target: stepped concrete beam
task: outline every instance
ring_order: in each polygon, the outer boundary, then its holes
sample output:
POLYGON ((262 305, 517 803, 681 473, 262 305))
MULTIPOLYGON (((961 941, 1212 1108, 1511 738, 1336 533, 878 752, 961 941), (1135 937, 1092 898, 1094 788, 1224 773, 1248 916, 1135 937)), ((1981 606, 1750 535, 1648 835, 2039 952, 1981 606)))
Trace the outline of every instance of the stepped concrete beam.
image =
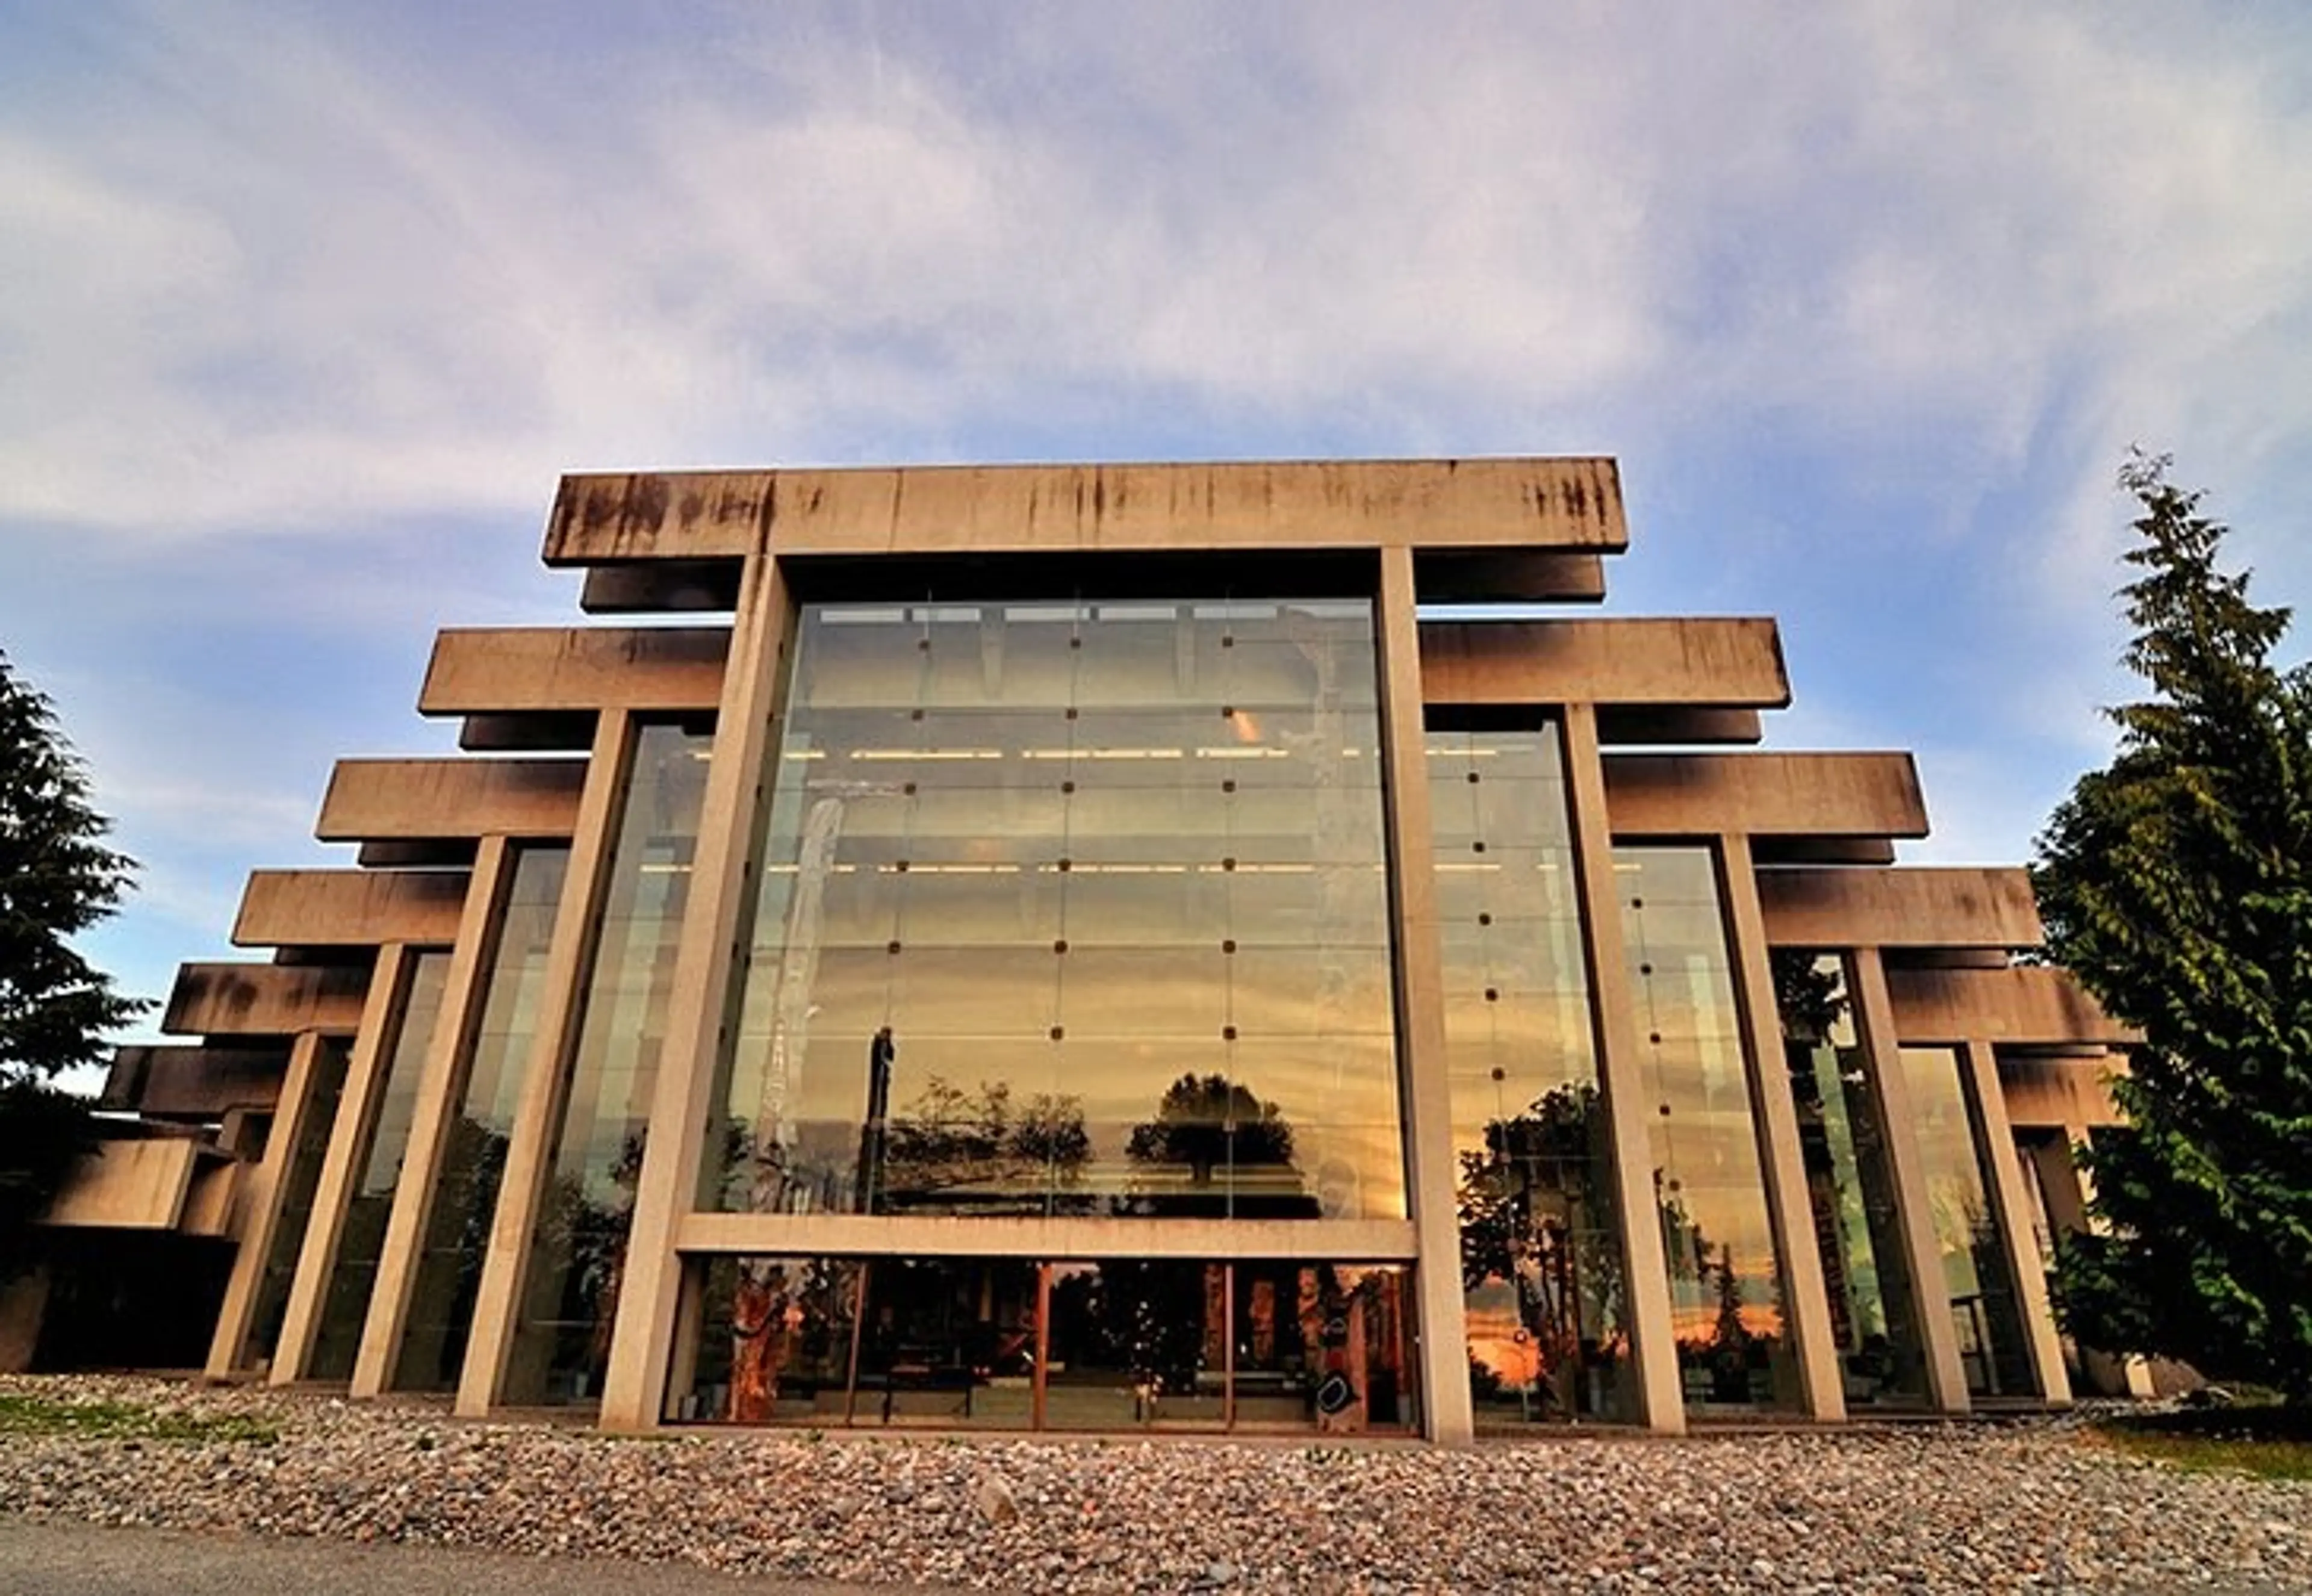
POLYGON ((1604 759, 1608 812, 1616 838, 1728 834, 1818 839, 1917 837, 1927 835, 1927 820, 1915 769, 1908 753, 1787 753, 1613 754, 1604 759))
POLYGON ((389 942, 446 945, 455 940, 469 874, 461 871, 272 870, 250 874, 231 940, 239 947, 375 946, 389 942))
POLYGON ((1256 551, 1397 547, 1620 553, 1628 540, 1617 470, 1610 459, 1486 459, 1461 460, 901 468, 565 476, 548 526, 544 555, 547 565, 597 565, 657 558, 739 559, 758 549, 765 528, 774 556, 1237 549, 1256 551))
POLYGON ((1430 705, 1483 705, 1592 703, 1606 707, 1774 708, 1787 706, 1791 697, 1774 623, 1767 619, 1651 619, 1586 618, 1520 621, 1430 621, 1420 627, 1423 696, 1430 705))
POLYGON ((438 635, 418 706, 425 715, 495 716, 622 707, 643 712, 712 712, 718 703, 730 641, 729 627, 670 627, 466 628, 444 630, 438 635))
POLYGON ((306 1030, 348 1034, 357 1030, 370 977, 369 965, 290 965, 218 962, 181 965, 160 1028, 166 1034, 218 1036, 287 1036, 306 1030))
POLYGON ((219 1120, 234 1109, 267 1110, 276 1102, 289 1058, 286 1048, 179 1045, 128 1045, 116 1048, 110 1070, 97 1105, 102 1110, 136 1113, 148 1119, 200 1122, 219 1120))
POLYGON ((1898 1039, 1905 1045, 1930 1045, 1980 1039, 2006 1044, 2101 1043, 2118 1046, 2140 1039, 2137 1034, 2108 1015, 2071 972, 2051 966, 2019 966, 2004 969, 1889 968, 1887 976, 1898 1039))
POLYGON ((337 765, 315 832, 325 842, 430 841, 496 835, 530 838, 568 837, 575 818, 586 766, 583 759, 390 759, 342 760, 337 765))
POLYGON ((1879 869, 1793 868, 1760 871, 1758 888, 1769 943, 1777 947, 1830 949, 1871 946, 1894 948, 2020 949, 2039 946, 2043 933, 2027 873, 2017 868, 1919 868, 1879 869))
POLYGON ((2077 1058, 2045 1057, 2002 1051, 1997 1059, 2001 1091, 2010 1122, 2018 1128, 2077 1130, 2083 1127, 2119 1124, 2124 1118, 2112 1099, 2110 1083, 2115 1074, 2124 1072, 2124 1056, 2115 1054, 2077 1058))

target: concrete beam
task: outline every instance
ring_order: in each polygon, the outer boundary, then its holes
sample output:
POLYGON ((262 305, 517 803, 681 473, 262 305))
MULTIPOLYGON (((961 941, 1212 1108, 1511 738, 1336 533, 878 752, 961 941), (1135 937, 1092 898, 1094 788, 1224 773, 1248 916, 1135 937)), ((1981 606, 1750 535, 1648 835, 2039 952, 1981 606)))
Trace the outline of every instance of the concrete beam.
POLYGON ((1972 868, 1838 869, 1797 868, 1760 871, 1758 889, 1768 939, 1776 947, 1832 949, 1868 946, 1910 948, 2023 949, 2039 946, 2044 935, 2027 873, 2019 869, 1972 868))
POLYGON ((442 631, 437 637, 418 707, 427 715, 486 715, 521 712, 589 711, 617 706, 638 711, 712 712, 718 704, 730 640, 729 627, 459 628, 442 631))
POLYGON ((2109 1016, 2070 972, 2050 966, 2019 966, 2001 969, 1888 968, 1887 977, 1897 1034, 1904 1046, 1959 1043, 1976 1039, 2009 1044, 2102 1043, 2122 1045, 2141 1039, 2135 1032, 2109 1016))
POLYGON ((1416 1255, 1416 1222, 1408 1220, 1250 1220, 1110 1219, 1086 1217, 893 1216, 822 1214, 692 1213, 678 1221, 674 1250, 685 1253, 790 1254, 924 1257, 962 1256, 1090 1260, 1108 1258, 1322 1258, 1379 1262, 1412 1260, 1416 1255))
POLYGON ((1599 742, 1607 747, 1678 745, 1756 745, 1764 740, 1762 715, 1755 709, 1657 706, 1600 706, 1598 714, 1599 742))
POLYGON ((1768 836, 1883 838, 1923 837, 1928 830, 1924 806, 1913 761, 1907 753, 1807 753, 1614 754, 1605 757, 1607 797, 1616 839, 1739 833, 1768 836))
POLYGON ((1155 550, 1419 548, 1620 552, 1628 543, 1618 472, 1610 459, 1440 460, 932 467, 565 476, 548 526, 544 556, 549 565, 586 565, 661 558, 740 558, 757 550, 766 527, 773 556, 1155 550))
POLYGON ((201 1144, 188 1136, 133 1140, 107 1140, 78 1161, 43 1220, 49 1226, 173 1230, 179 1225, 201 1144))
POLYGON ((287 1048, 172 1045, 131 1045, 116 1048, 110 1072, 96 1105, 102 1110, 135 1113, 151 1120, 215 1121, 234 1109, 268 1109, 276 1102, 288 1064, 287 1048))
POLYGON ((2123 1118, 2111 1095, 2110 1081, 2125 1068, 2124 1056, 2109 1053, 2097 1057, 2060 1058, 2001 1053, 1998 1058, 1998 1076, 2008 1120, 2019 1129, 2072 1129, 2119 1124, 2123 1118))
POLYGON ((315 832, 325 843, 467 838, 492 835, 534 838, 567 837, 575 820, 585 769, 584 759, 383 759, 341 760, 336 767, 315 832))
POLYGON ((196 962, 181 965, 160 1028, 165 1034, 215 1036, 288 1036, 306 1030, 350 1035, 357 1030, 370 977, 369 965, 294 965, 196 962))
POLYGON ((1598 555, 1532 550, 1430 550, 1416 555, 1415 575, 1418 601, 1426 604, 1476 602, 1598 602, 1607 596, 1603 561, 1598 555))
POLYGON ((1423 690, 1430 704, 1557 704, 1752 708, 1787 706, 1791 697, 1774 623, 1769 619, 1654 619, 1588 618, 1517 621, 1428 621, 1420 626, 1423 690))
POLYGON ((231 939, 237 947, 376 946, 389 942, 448 945, 456 936, 469 877, 468 873, 442 871, 279 870, 253 872, 250 877, 231 939))

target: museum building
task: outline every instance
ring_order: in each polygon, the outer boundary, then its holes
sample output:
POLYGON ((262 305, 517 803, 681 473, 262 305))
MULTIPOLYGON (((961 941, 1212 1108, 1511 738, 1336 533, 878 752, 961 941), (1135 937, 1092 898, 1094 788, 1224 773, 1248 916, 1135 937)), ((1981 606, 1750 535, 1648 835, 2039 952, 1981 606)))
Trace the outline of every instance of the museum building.
POLYGON ((559 487, 544 559, 582 572, 587 626, 442 632, 417 707, 460 723, 460 756, 341 761, 316 834, 356 850, 347 868, 252 873, 232 937, 270 959, 183 967, 156 1046, 120 1048, 104 1104, 126 1114, 50 1215, 48 1264, 0 1302, 0 1362, 86 1364, 101 1323, 190 1325, 211 1376, 447 1396, 468 1415, 583 1404, 613 1430, 690 1424, 1472 1434, 1567 1422, 1643 1426, 2066 1402, 2080 1381, 2122 1390, 2141 1372, 2072 1354, 2050 1317, 2044 1264, 2053 1235, 2084 1222, 2072 1147, 2115 1117, 2105 1084, 2130 1039, 2062 969, 2021 959, 2042 937, 2024 873, 1896 864, 1927 818, 1906 754, 1763 751, 1763 714, 1790 701, 1772 621, 1585 617, 1627 535, 1616 465, 1590 458, 1187 465, 945 467, 568 476, 559 487))

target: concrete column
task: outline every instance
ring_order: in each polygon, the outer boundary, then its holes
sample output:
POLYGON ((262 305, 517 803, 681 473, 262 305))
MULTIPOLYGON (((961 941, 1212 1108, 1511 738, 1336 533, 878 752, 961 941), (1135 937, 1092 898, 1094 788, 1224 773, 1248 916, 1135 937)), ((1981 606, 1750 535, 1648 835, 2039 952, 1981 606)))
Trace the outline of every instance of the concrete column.
POLYGON ((520 1323, 534 1235, 556 1151, 609 877, 634 742, 634 720, 627 711, 610 707, 600 713, 539 995, 534 1030, 526 1058, 455 1405, 460 1416, 481 1416, 498 1403, 520 1323))
POLYGON ((271 1246, 278 1225, 287 1170, 306 1127, 311 1106, 313 1078, 324 1041, 319 1031, 306 1030, 296 1037, 262 1158, 250 1178, 241 1185, 232 1228, 239 1242, 204 1372, 211 1380, 223 1380, 239 1370, 271 1246))
POLYGON ((284 1324, 272 1363, 268 1382, 278 1386, 303 1377, 316 1337, 343 1225, 377 1118, 386 1062, 390 1059, 399 1009, 407 993, 412 960, 407 943, 381 945, 349 1062, 346 1078, 288 1298, 284 1324))
MULTIPOLYGON (((2088 1139, 2084 1126, 2065 1126, 2059 1134, 2029 1149, 2048 1211, 2048 1223, 2059 1240, 2064 1234, 2092 1232, 2097 1227, 2088 1207, 2092 1197, 2091 1179, 2079 1162, 2076 1149, 2088 1139)), ((2083 1346, 2078 1349, 2082 1371, 2089 1383, 2101 1394, 2149 1399, 2156 1394, 2148 1363, 2140 1356, 2117 1356, 2083 1346)))
POLYGON ((408 1140, 390 1215, 350 1390, 355 1397, 373 1397, 386 1389, 393 1376, 436 1185, 464 1086, 513 873, 514 852, 504 836, 482 837, 445 980, 441 1012, 424 1061, 408 1140))
POLYGON ((1916 1316, 1924 1340, 1930 1401, 1943 1412, 1966 1413, 1971 1407, 1938 1239, 1935 1234, 1915 1131, 1915 1123, 1881 956, 1877 948, 1859 948, 1849 953, 1853 1016, 1878 1106, 1885 1149, 1898 1202, 1897 1219, 1914 1288, 1916 1316))
POLYGON ((2050 1405, 2069 1405, 2071 1396, 2058 1330, 2054 1322, 2043 1265, 2031 1225, 2031 1206, 1998 1074, 1994 1048, 1987 1039, 1971 1039, 1963 1048, 1966 1081, 1980 1156, 1988 1174, 1987 1195, 2012 1274, 2040 1393, 2050 1405))
POLYGON ((758 808, 768 799, 765 776, 792 632, 792 602, 768 545, 767 523, 744 568, 701 815, 687 902, 666 1008, 665 1037, 634 1208, 600 1412, 601 1426, 618 1431, 649 1430, 661 1421, 678 1319, 682 1273, 675 1245, 677 1227, 696 1206, 705 1127, 717 1107, 711 1101, 728 1035, 730 1002, 758 862, 752 857, 758 808))
POLYGON ((1788 1081, 1779 1011, 1749 837, 1732 833, 1721 838, 1720 855, 1745 1041, 1750 1062, 1749 1080, 1774 1243, 1781 1267, 1787 1331, 1793 1337, 1806 1410, 1817 1421, 1840 1421, 1846 1417, 1841 1350, 1835 1342, 1817 1236, 1812 1216, 1795 1108, 1788 1081))
POLYGON ((1575 703, 1565 707, 1563 751, 1578 861, 1585 949, 1591 980, 1596 1050, 1614 1151, 1616 1198, 1624 1250, 1625 1302, 1641 1422, 1660 1434, 1680 1434, 1686 1429, 1683 1386, 1677 1362, 1660 1215, 1656 1206, 1646 1093, 1616 877, 1595 706, 1575 703))
POLYGON ((1415 1276, 1423 1406, 1430 1439, 1449 1445, 1467 1444, 1475 1438, 1461 1276, 1441 943, 1412 551, 1405 548, 1382 548, 1378 612, 1387 824, 1388 830, 1397 1014, 1401 1030, 1398 1053, 1408 1194, 1419 1251, 1415 1276))

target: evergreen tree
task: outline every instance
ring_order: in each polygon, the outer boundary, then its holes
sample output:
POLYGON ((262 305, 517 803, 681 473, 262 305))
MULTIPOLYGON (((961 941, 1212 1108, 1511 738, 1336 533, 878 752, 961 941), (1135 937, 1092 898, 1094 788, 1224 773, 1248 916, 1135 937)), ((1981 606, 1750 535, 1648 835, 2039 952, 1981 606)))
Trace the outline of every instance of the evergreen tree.
POLYGON ((2145 1039, 2113 1090, 2128 1124, 2098 1131, 2087 1157, 2105 1233, 2067 1239, 2058 1285, 2066 1324, 2084 1344, 2113 1352, 2174 1355, 2213 1376, 2276 1384, 2296 1403, 2312 1402, 2312 674, 2273 663, 2290 615, 2249 603, 2246 575, 2223 574, 2215 564, 2225 528, 2199 513, 2200 496, 2167 482, 2167 460, 2136 455, 2120 475, 2141 510, 2127 561, 2141 574, 2123 590, 2135 636, 2124 662, 2149 685, 2149 698, 2111 711, 2121 738, 2110 767, 2084 776, 2040 837, 2034 873, 2052 952, 2145 1039))
POLYGON ((108 977, 91 967, 68 940, 109 915, 131 881, 134 862, 103 846, 109 822, 89 807, 86 777, 44 697, 20 680, 0 653, 0 1279, 21 1267, 29 1228, 65 1179, 86 1141, 86 1106, 49 1084, 59 1071, 101 1061, 104 1033, 132 1020, 146 1005, 116 994, 108 977))

